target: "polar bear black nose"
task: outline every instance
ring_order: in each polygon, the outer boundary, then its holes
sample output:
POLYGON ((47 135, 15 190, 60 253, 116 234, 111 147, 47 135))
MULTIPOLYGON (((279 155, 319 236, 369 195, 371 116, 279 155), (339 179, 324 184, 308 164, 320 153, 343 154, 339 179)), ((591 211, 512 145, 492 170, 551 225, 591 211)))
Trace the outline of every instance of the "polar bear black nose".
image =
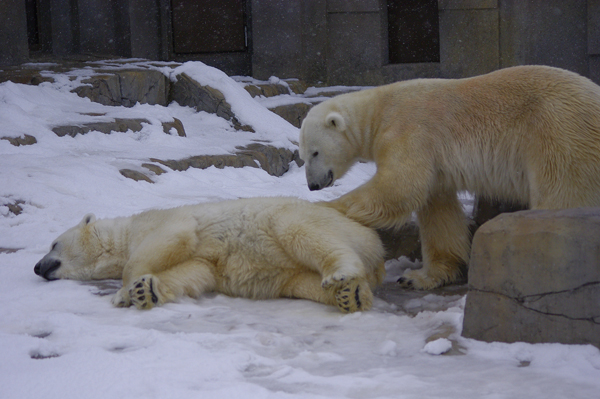
POLYGON ((320 190, 321 188, 322 187, 318 184, 312 183, 314 184, 309 184, 309 190, 311 191, 320 190))
POLYGON ((57 279, 50 275, 61 266, 61 260, 51 259, 49 260, 42 260, 35 265, 34 269, 34 273, 50 281, 57 279))

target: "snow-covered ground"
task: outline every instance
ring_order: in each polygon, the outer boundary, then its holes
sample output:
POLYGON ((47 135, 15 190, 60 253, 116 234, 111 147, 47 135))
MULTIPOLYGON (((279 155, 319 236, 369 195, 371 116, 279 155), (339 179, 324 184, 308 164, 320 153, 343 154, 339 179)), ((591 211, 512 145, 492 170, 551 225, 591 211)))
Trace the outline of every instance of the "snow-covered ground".
POLYGON ((182 71, 223 91, 242 124, 253 125, 257 133, 237 132, 225 121, 213 115, 172 104, 167 107, 142 105, 129 108, 101 106, 68 91, 92 71, 86 68, 56 77, 56 83, 27 86, 8 82, 0 84, 0 137, 35 136, 38 144, 16 147, 0 139, 0 205, 22 200, 23 213, 14 216, 7 206, 0 206, 0 247, 19 250, 0 252, 0 399, 136 398, 536 398, 600 398, 600 352, 596 347, 553 344, 484 343, 460 337, 464 302, 462 292, 452 295, 402 293, 392 282, 410 262, 405 260, 388 262, 387 294, 375 299, 372 311, 345 315, 331 307, 302 300, 255 301, 212 294, 196 300, 188 299, 148 311, 114 308, 109 299, 119 286, 118 282, 45 281, 33 273, 33 268, 56 236, 79 221, 85 213, 93 212, 99 217, 125 216, 147 209, 242 197, 291 195, 314 201, 333 199, 357 186, 375 171, 372 165, 360 165, 332 188, 316 192, 307 190, 303 169, 293 164, 289 172, 277 179, 256 168, 172 171, 153 177, 155 184, 130 180, 118 173, 121 168, 138 169, 151 158, 178 159, 193 155, 230 153, 239 145, 268 140, 278 146, 294 149, 299 131, 264 108, 233 81, 219 71, 199 63, 187 63, 180 67, 154 66, 170 77, 182 71), (57 137, 50 129, 57 125, 105 120, 115 117, 140 117, 151 121, 139 132, 105 134, 94 132, 74 137, 57 137), (183 121, 188 137, 164 134, 161 124, 175 117, 183 121))

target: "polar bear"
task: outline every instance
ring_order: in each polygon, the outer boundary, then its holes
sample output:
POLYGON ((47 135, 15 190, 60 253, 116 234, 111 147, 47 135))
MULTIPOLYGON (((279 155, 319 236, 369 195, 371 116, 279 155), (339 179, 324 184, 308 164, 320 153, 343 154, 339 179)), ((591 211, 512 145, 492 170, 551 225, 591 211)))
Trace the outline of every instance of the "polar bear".
POLYGON ((212 291, 245 298, 264 299, 283 297, 301 298, 336 306, 343 312, 368 310, 372 304, 372 288, 382 282, 385 273, 382 244, 375 232, 347 218, 333 209, 294 198, 253 198, 201 204, 163 210, 151 210, 129 217, 97 220, 92 214, 86 215, 81 222, 61 235, 52 243, 50 252, 35 266, 34 272, 48 280, 63 279, 87 280, 96 279, 123 279, 123 286, 111 301, 117 307, 127 307, 133 304, 139 309, 147 309, 173 301, 184 295, 199 297, 202 293, 212 291))
POLYGON ((396 83, 332 98, 312 108, 300 128, 300 156, 306 163, 306 176, 309 188, 314 191, 330 186, 358 160, 375 161, 377 168, 375 175, 363 185, 333 201, 329 205, 364 225, 377 228, 401 227, 416 211, 420 231, 424 266, 418 270, 407 270, 399 281, 403 287, 429 289, 458 281, 468 263, 470 247, 470 233, 456 192, 465 190, 481 197, 522 204, 533 209, 552 209, 600 205, 600 87, 589 80, 572 72, 545 66, 520 66, 496 71, 485 75, 462 79, 421 79, 396 83))

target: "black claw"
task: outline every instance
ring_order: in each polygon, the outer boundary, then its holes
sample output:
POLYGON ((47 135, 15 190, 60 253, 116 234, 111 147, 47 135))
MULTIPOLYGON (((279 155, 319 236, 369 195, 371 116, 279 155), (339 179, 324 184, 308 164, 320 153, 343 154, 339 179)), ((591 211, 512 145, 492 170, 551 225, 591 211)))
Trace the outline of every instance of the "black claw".
POLYGON ((150 285, 150 289, 151 299, 154 304, 157 304, 158 300, 157 296, 154 291, 153 286, 153 280, 151 280, 150 285))
POLYGON ((143 295, 141 296, 139 296, 138 299, 140 301, 145 301, 145 296, 143 295))
POLYGON ((143 283, 142 282, 138 283, 135 287, 136 288, 142 288, 143 287, 143 283))
POLYGON ((355 300, 358 308, 360 309, 361 307, 361 303, 359 295, 359 288, 358 286, 355 292, 355 300))
POLYGON ((413 287, 413 283, 412 280, 408 280, 408 279, 404 277, 400 277, 397 281, 398 284, 405 284, 408 288, 413 287))
POLYGON ((350 311, 349 307, 344 307, 344 309, 347 313, 348 312, 350 311))

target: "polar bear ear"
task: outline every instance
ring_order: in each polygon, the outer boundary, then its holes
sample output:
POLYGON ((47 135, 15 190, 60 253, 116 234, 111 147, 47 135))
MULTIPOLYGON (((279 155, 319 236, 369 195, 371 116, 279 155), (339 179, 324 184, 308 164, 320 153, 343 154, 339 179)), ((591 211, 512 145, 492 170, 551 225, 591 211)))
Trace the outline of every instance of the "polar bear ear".
POLYGON ((346 126, 344 119, 342 115, 336 112, 332 112, 327 115, 326 120, 326 126, 335 128, 339 131, 341 131, 345 130, 346 126))
POLYGON ((86 214, 83 219, 80 223, 80 227, 81 225, 82 227, 90 223, 92 223, 96 221, 96 219, 95 215, 90 213, 91 214, 86 214))

